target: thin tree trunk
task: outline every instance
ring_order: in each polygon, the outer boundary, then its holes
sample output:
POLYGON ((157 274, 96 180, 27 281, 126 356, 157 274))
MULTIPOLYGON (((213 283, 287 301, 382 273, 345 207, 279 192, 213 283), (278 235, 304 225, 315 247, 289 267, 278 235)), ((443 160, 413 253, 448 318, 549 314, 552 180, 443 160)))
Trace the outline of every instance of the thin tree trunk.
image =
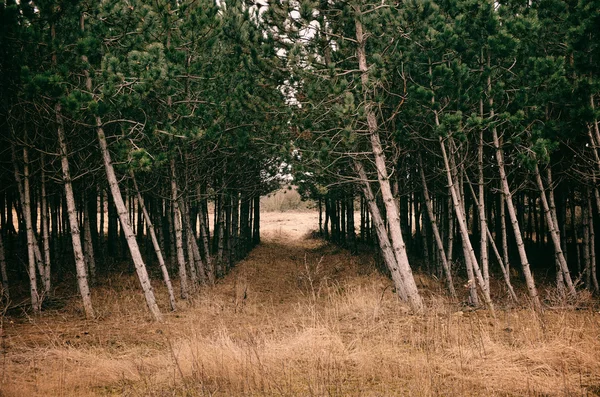
POLYGON ((216 214, 215 231, 215 236, 217 240, 216 250, 216 276, 219 278, 224 276, 224 266, 223 262, 224 252, 224 193, 219 193, 218 203, 215 207, 216 214))
POLYGON ((585 285, 588 290, 591 290, 591 259, 590 252, 591 254, 590 246, 589 209, 586 198, 585 204, 582 207, 583 238, 583 263, 584 263, 582 276, 586 277, 585 278, 585 285))
MULTIPOLYGON (((500 177, 509 215, 514 233, 521 262, 528 290, 529 296, 532 301, 534 307, 538 312, 542 309, 540 301, 528 260, 521 232, 512 198, 512 195, 506 174, 504 162, 504 155, 499 140, 496 127, 492 127, 493 138, 493 142, 496 149, 496 157, 499 169, 500 177)), ((493 110, 491 116, 493 118, 493 110)))
POLYGON ((589 220, 588 224, 590 237, 589 235, 590 263, 591 282, 593 289, 597 294, 600 290, 596 272, 596 256, 595 241, 594 218, 592 202, 590 193, 588 193, 587 205, 588 207, 589 220))
POLYGON ((188 281, 183 245, 182 221, 180 208, 178 203, 179 201, 179 194, 176 180, 175 165, 174 159, 171 159, 170 165, 171 171, 171 181, 173 216, 173 222, 175 238, 175 248, 179 273, 181 297, 183 299, 187 299, 189 294, 188 281))
POLYGON ((207 207, 206 198, 202 198, 199 189, 200 205, 199 224, 201 238, 205 254, 206 274, 208 281, 212 286, 215 282, 215 274, 214 263, 211 257, 209 239, 209 234, 207 222, 208 217, 207 214, 207 207))
POLYGON ((491 289, 490 288, 488 254, 487 226, 485 203, 484 177, 483 160, 483 147, 484 143, 483 134, 483 128, 480 132, 478 150, 478 183, 479 193, 478 204, 480 227, 480 248, 481 266, 484 280, 487 290, 491 289))
POLYGON ((34 237, 32 224, 30 198, 28 152, 26 147, 23 148, 23 178, 22 182, 19 174, 15 151, 13 145, 13 161, 15 169, 15 177, 21 198, 21 204, 25 226, 27 242, 28 262, 28 272, 30 284, 30 292, 32 307, 34 314, 39 314, 41 307, 41 301, 37 287, 36 262, 34 246, 36 243, 34 237))
POLYGON ((430 198, 422 162, 420 155, 419 157, 419 162, 420 174, 423 187, 423 192, 428 215, 436 243, 439 257, 441 260, 443 269, 446 275, 446 277, 448 288, 452 297, 456 299, 456 293, 453 282, 450 265, 448 263, 444 249, 443 242, 440 235, 436 218, 433 208, 433 204, 430 198))
POLYGON ((448 229, 447 244, 447 248, 446 255, 448 263, 450 267, 452 266, 454 249, 454 218, 453 201, 452 196, 448 188, 447 209, 447 223, 448 229))
POLYGON ((41 166, 41 199, 40 208, 41 226, 42 242, 44 254, 43 256, 44 270, 43 280, 45 292, 46 291, 50 292, 51 288, 51 261, 50 252, 49 233, 48 210, 46 190, 46 178, 44 169, 45 165, 44 160, 44 154, 42 153, 40 158, 41 166))
POLYGON ((239 202, 239 194, 236 190, 232 195, 231 211, 232 215, 231 226, 231 232, 230 237, 231 241, 231 245, 234 255, 233 257, 236 262, 240 258, 239 251, 239 213, 240 209, 239 202))
POLYGON ((509 279, 510 277, 510 265, 508 249, 508 238, 506 224, 505 206, 505 202, 504 195, 500 193, 500 220, 501 236, 502 252, 502 256, 507 272, 509 279))
MULTIPOLYGON (((489 310, 493 313, 494 309, 489 290, 486 285, 484 280, 473 248, 470 241, 469 236, 466 218, 463 206, 461 206, 461 200, 452 176, 449 162, 444 143, 440 135, 439 140, 445 166, 447 179, 454 204, 456 218, 458 223, 466 261, 469 267, 469 260, 472 267, 474 278, 470 278, 470 283, 477 283, 480 287, 484 296, 485 303, 489 310)), ((436 125, 439 125, 439 118, 435 110, 436 125)))
POLYGON ((189 209, 189 205, 181 199, 180 202, 180 206, 183 210, 184 219, 183 224, 189 241, 188 246, 189 246, 188 253, 189 258, 193 272, 191 272, 193 282, 198 281, 203 284, 206 282, 205 277, 206 272, 204 264, 202 260, 195 236, 191 226, 189 209))
MULTIPOLYGON (((490 230, 488 224, 486 224, 486 228, 484 232, 487 234, 488 240, 490 244, 503 273, 503 276, 511 297, 515 302, 518 302, 518 299, 515 293, 509 277, 508 268, 505 264, 499 252, 490 230)), ((479 206, 478 200, 475 192, 467 176, 467 179, 474 202, 475 200, 475 205, 479 206)))
POLYGON ((94 318, 94 311, 92 305, 87 272, 84 254, 81 244, 81 238, 76 208, 68 159, 68 151, 64 131, 64 126, 60 104, 56 102, 55 107, 56 118, 58 126, 57 130, 61 157, 61 162, 64 186, 71 237, 76 268, 79 291, 82 297, 85 312, 87 318, 94 318))
POLYGON ((131 170, 131 175, 135 191, 137 195, 138 201, 144 216, 146 223, 159 264, 167 290, 168 290, 170 306, 172 311, 176 311, 176 302, 173 288, 168 271, 156 233, 150 217, 143 200, 133 173, 131 170))
POLYGON ((111 193, 120 221, 125 237, 135 268, 137 275, 144 293, 147 305, 151 314, 156 321, 161 321, 162 317, 156 301, 153 289, 134 233, 128 221, 129 217, 118 183, 108 148, 105 135, 100 117, 96 116, 96 130, 105 169, 111 193))
POLYGON ((563 278, 567 285, 568 291, 571 296, 576 296, 576 291, 571 278, 566 260, 563 254, 561 243, 560 232, 556 213, 556 209, 554 201, 553 188, 551 184, 551 172, 549 167, 548 170, 548 185, 550 201, 551 205, 548 203, 542 178, 537 163, 534 170, 536 181, 540 193, 540 197, 548 228, 554 245, 556 258, 563 274, 563 278))
POLYGON ((253 246, 260 244, 260 196, 257 192, 254 198, 254 203, 253 207, 254 211, 253 224, 253 246))
POLYGON ((346 214, 347 218, 346 223, 347 228, 346 232, 347 236, 347 241, 350 248, 351 252, 356 253, 356 238, 355 229, 354 206, 354 198, 352 194, 347 198, 346 210, 346 214))
POLYGON ((85 202, 84 204, 84 223, 83 221, 84 229, 84 255, 85 261, 87 265, 87 269, 89 272, 89 277, 92 285, 96 283, 96 266, 95 259, 94 250, 91 231, 90 225, 90 221, 89 210, 85 202))

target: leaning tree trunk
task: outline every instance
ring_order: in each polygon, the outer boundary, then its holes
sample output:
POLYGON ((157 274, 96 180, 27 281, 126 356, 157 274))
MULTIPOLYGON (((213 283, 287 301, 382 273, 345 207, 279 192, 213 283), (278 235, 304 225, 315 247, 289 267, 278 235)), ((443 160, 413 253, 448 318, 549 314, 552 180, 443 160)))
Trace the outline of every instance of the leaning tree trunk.
MULTIPOLYGON (((489 225, 486 224, 486 228, 485 233, 487 234, 488 240, 492 249, 501 268, 502 273, 510 295, 512 299, 516 302, 518 302, 518 299, 511 283, 508 270, 508 266, 504 262, 498 250, 497 246, 489 229, 489 225)), ((475 192, 468 178, 467 179, 470 189, 475 205, 479 206, 478 200, 475 192)))
POLYGON ((189 241, 188 245, 190 250, 188 254, 192 266, 196 275, 195 277, 200 283, 205 284, 206 282, 206 271, 194 233, 191 224, 191 219, 189 207, 189 204, 185 203, 184 200, 180 200, 180 207, 183 208, 184 219, 183 223, 189 241))
POLYGON ((515 208, 513 202, 512 195, 506 174, 504 160, 504 154, 499 141, 496 127, 492 127, 493 141, 496 151, 496 157, 499 170, 502 188, 513 230, 516 241, 519 254, 528 290, 529 296, 532 301, 534 308, 539 311, 542 309, 540 300, 538 294, 533 275, 531 271, 526 252, 515 208))
POLYGON ((156 233, 150 217, 136 182, 133 172, 131 172, 134 188, 136 192, 139 204, 142 210, 147 227, 150 234, 154 250, 157 257, 164 281, 168 291, 170 306, 172 311, 176 311, 176 304, 173 287, 170 278, 168 271, 156 233))
MULTIPOLYGON (((536 181, 539 190, 542 205, 548 227, 554 246, 555 255, 563 275, 563 278, 566 283, 569 293, 572 297, 576 296, 576 291, 570 275, 567 263, 562 250, 561 243, 560 232, 557 219, 555 206, 550 207, 547 199, 544 185, 540 173, 537 163, 534 168, 536 181)), ((553 188, 551 185, 551 181, 549 181, 549 194, 552 198, 552 202, 554 205, 553 195, 553 188)))
POLYGON ((394 198, 392 194, 386 164, 384 151, 380 139, 377 118, 373 104, 368 97, 367 90, 369 86, 369 69, 367 64, 365 47, 366 39, 360 19, 358 16, 355 20, 355 27, 357 46, 357 55, 365 103, 365 110, 372 150, 374 157, 377 174, 386 212, 389 229, 390 238, 400 274, 401 274, 409 304, 413 310, 418 312, 423 310, 424 304, 417 288, 409 262, 400 226, 400 218, 394 198))
POLYGON ((137 275, 144 293, 147 305, 153 317, 156 321, 160 321, 162 316, 158 307, 154 293, 145 264, 142 258, 138 244, 129 221, 129 216, 119 187, 117 178, 115 173, 102 124, 100 117, 96 116, 96 130, 105 169, 111 193, 120 221, 121 225, 135 268, 137 275))
MULTIPOLYGON (((475 279, 471 279, 473 283, 477 283, 481 289, 484 297, 484 301, 489 310, 493 313, 494 309, 489 290, 486 285, 482 274, 473 248, 470 241, 466 219, 463 206, 455 185, 443 140, 440 135, 439 141, 442 152, 447 179, 454 206, 455 213, 461 235, 465 256, 465 260, 471 263, 475 279)), ((436 122, 439 126, 439 119, 436 110, 435 114, 436 122)))
POLYGON ((398 296, 404 301, 409 301, 406 291, 403 277, 400 269, 397 263, 385 226, 385 224, 378 207, 364 168, 360 161, 355 160, 354 163, 360 182, 363 193, 373 220, 374 227, 377 234, 384 261, 391 274, 398 296))
POLYGON ((438 253, 446 276, 448 287, 452 297, 456 299, 456 293, 453 282, 450 266, 447 260, 442 240, 440 235, 436 218, 433 208, 433 204, 431 198, 430 198, 426 180, 422 162, 420 155, 419 156, 419 165, 424 197, 428 215, 438 250, 438 253))

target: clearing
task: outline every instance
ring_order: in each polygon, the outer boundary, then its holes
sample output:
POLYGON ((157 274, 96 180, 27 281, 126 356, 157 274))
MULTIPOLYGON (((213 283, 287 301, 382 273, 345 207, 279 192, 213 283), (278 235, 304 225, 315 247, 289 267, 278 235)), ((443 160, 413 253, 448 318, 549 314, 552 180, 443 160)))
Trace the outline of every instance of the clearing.
MULTIPOLYGON (((3 317, 0 396, 226 396, 235 395, 312 396, 469 395, 599 395, 600 386, 600 314, 593 310, 548 310, 542 320, 527 308, 498 309, 497 318, 491 318, 486 311, 468 311, 446 299, 438 282, 419 275, 428 308, 424 315, 413 315, 398 301, 387 278, 378 273, 369 255, 350 256, 346 251, 308 236, 318 220, 313 212, 261 213, 263 243, 213 288, 202 288, 190 302, 179 302, 179 311, 167 314, 164 324, 151 323, 135 276, 115 277, 94 288, 93 300, 99 317, 93 321, 83 320, 77 296, 61 308, 45 311, 39 318, 3 317)), ((155 286, 165 314, 166 293, 157 280, 155 286)))

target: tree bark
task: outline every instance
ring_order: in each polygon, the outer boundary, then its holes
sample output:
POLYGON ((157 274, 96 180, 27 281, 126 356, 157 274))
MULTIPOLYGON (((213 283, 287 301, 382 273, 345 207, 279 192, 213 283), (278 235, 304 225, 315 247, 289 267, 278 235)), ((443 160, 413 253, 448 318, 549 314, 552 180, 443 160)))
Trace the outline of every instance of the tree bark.
POLYGON ((480 226, 480 251, 481 265, 484 282, 488 291, 490 288, 488 255, 487 226, 485 203, 484 177, 483 160, 483 148, 484 144, 483 133, 483 128, 480 132, 478 150, 478 180, 479 196, 478 200, 479 202, 478 206, 480 226))
POLYGON ((588 208, 589 220, 588 224, 590 237, 589 235, 590 262, 591 284, 593 288, 594 292, 598 293, 600 290, 597 277, 596 260, 595 237, 593 208, 592 203, 591 195, 589 192, 587 202, 588 208))
POLYGON ((84 202, 84 223, 83 221, 84 229, 84 255, 85 261, 87 265, 87 269, 89 272, 89 278, 92 285, 96 283, 96 265, 95 261, 94 248, 92 238, 90 223, 90 219, 88 206, 84 202))
POLYGON ((139 280, 150 312, 156 321, 161 321, 162 317, 156 301, 153 289, 134 233, 129 222, 129 216, 119 187, 118 182, 113 166, 105 135, 100 117, 96 116, 96 130, 104 165, 105 170, 112 197, 116 208, 125 237, 134 265, 139 280))
POLYGON ((44 169, 45 165, 44 158, 44 154, 42 153, 40 158, 41 166, 41 191, 40 210, 42 242, 44 256, 43 254, 44 272, 43 278, 44 284, 44 289, 49 292, 51 289, 51 261, 50 252, 49 233, 48 210, 46 190, 46 178, 44 169))
POLYGON ((181 298, 183 299, 187 299, 189 294, 188 280, 183 245, 183 237, 181 211, 179 205, 179 194, 176 180, 175 165, 174 159, 171 159, 170 165, 171 173, 171 187, 173 214, 173 222, 175 238, 175 248, 179 273, 181 298))
MULTIPOLYGON (((548 227, 554 246, 555 256, 563 274, 563 278, 566 283, 569 293, 572 297, 576 296, 576 291, 570 275, 567 263, 562 250, 560 234, 554 201, 553 188, 551 185, 551 179, 548 180, 548 186, 551 205, 549 205, 546 195, 545 188, 540 173, 538 165, 536 164, 534 169, 536 181, 539 190, 542 205, 548 227)), ((550 168, 548 168, 548 175, 551 176, 550 168)))
POLYGON ((504 155, 499 140, 496 127, 492 127, 493 141, 496 151, 496 157, 499 170, 502 188, 516 241, 521 263, 527 286, 529 296, 536 311, 542 311, 541 303, 538 294, 533 275, 530 268, 521 232, 512 198, 512 195, 506 174, 504 162, 504 155))
MULTIPOLYGON (((510 281, 510 277, 508 272, 508 268, 505 264, 498 250, 495 242, 493 238, 488 224, 486 224, 486 228, 484 232, 487 234, 488 240, 491 246, 502 271, 504 279, 511 297, 515 302, 518 302, 518 299, 514 291, 514 289, 510 281)), ((467 178, 471 193, 476 205, 479 206, 478 200, 475 192, 470 182, 467 178)))
POLYGON ((174 290, 172 285, 168 271, 156 233, 150 217, 136 182, 133 172, 131 172, 132 181, 137 195, 138 201, 144 216, 146 223, 159 264, 163 277, 166 286, 168 291, 170 306, 172 311, 176 311, 176 302, 174 294, 174 290))
POLYGON ((385 224, 378 207, 368 179, 362 163, 358 160, 354 160, 354 164, 360 181, 360 185, 363 191, 364 197, 372 217, 384 261, 392 277, 396 291, 401 300, 409 303, 409 298, 405 288, 404 279, 393 251, 385 226, 385 224))
POLYGON ((94 312, 91 300, 91 293, 89 288, 88 277, 83 249, 81 243, 81 238, 76 208, 68 159, 68 152, 64 130, 64 126, 60 104, 56 102, 55 107, 58 139, 60 150, 61 164, 69 224, 71 232, 71 237, 76 269, 78 286, 82 299, 85 313, 87 318, 94 318, 94 312))
MULTIPOLYGON (((494 314, 494 308, 492 303, 489 289, 485 283, 473 248, 470 241, 466 218, 459 194, 453 179, 449 162, 444 143, 440 135, 439 140, 445 166, 447 179, 454 206, 456 218, 459 228, 465 256, 465 260, 470 262, 473 272, 473 277, 469 281, 472 283, 477 283, 480 287, 484 297, 484 301, 489 310, 494 314)), ((439 125, 439 119, 435 111, 436 125, 439 125)))
POLYGON ((429 194, 421 157, 419 155, 419 165, 424 197, 428 216, 437 246, 438 252, 446 277, 448 288, 452 297, 456 299, 456 291, 454 287, 450 266, 447 260, 442 240, 439 231, 438 226, 433 208, 433 204, 429 194))
POLYGON ((417 288, 409 262, 400 226, 400 218, 394 198, 392 194, 385 160, 385 156, 378 132, 379 127, 373 104, 369 98, 367 91, 369 84, 368 68, 365 49, 366 41, 359 15, 357 15, 355 21, 355 27, 357 43, 357 55, 365 103, 365 111, 371 144, 372 152, 374 156, 378 179, 382 194, 388 222, 391 242, 410 306, 414 311, 419 312, 423 310, 424 304, 417 288))
POLYGON ((30 292, 32 307, 34 314, 39 314, 41 307, 41 300, 38 292, 36 270, 36 262, 34 245, 37 244, 34 238, 31 213, 29 177, 28 150, 25 146, 23 149, 23 178, 22 182, 19 174, 15 151, 13 145, 13 160, 15 171, 15 177, 21 198, 21 203, 26 232, 28 259, 28 273, 30 284, 30 292))

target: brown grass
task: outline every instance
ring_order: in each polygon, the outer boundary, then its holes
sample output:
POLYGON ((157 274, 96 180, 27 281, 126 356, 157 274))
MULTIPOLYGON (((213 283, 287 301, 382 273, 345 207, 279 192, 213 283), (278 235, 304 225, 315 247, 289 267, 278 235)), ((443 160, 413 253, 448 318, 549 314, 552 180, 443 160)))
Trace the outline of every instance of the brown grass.
MULTIPOLYGON (((541 319, 526 308, 499 311, 494 319, 485 311, 466 311, 437 293, 427 293, 427 313, 414 316, 397 300, 387 279, 378 274, 368 256, 351 257, 343 250, 303 236, 314 226, 315 214, 302 213, 264 214, 264 243, 213 288, 203 289, 191 303, 180 302, 180 311, 169 314, 163 324, 150 322, 134 277, 124 276, 111 285, 107 282, 94 290, 94 300, 100 319, 93 321, 82 321, 76 298, 61 311, 47 312, 37 319, 6 318, 0 370, 0 396, 86 396, 109 395, 142 396, 228 396, 232 395, 315 396, 384 396, 541 395, 596 395, 600 394, 600 313, 590 310, 551 310, 541 319)), ((156 285, 162 303, 168 301, 161 287, 156 285)))

